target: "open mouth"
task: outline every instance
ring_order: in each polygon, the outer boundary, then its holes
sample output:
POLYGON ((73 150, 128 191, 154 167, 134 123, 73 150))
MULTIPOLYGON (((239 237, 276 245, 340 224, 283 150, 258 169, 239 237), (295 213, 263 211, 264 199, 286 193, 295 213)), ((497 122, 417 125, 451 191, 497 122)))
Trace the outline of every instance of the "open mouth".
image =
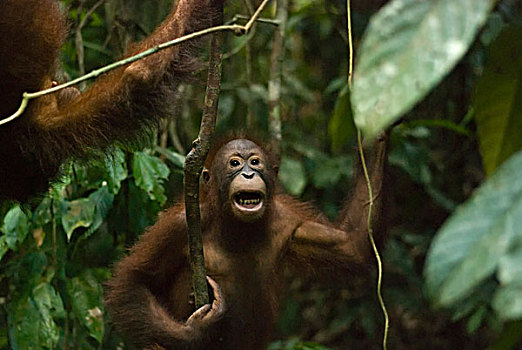
POLYGON ((246 210, 255 210, 261 207, 263 202, 263 197, 262 193, 258 192, 240 192, 234 195, 234 201, 236 205, 241 209, 246 210))

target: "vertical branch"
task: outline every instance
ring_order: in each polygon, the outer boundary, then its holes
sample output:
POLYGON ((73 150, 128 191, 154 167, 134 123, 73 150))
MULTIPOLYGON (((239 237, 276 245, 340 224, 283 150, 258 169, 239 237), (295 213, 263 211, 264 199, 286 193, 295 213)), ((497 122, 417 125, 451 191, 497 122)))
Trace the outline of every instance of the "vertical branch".
MULTIPOLYGON (((76 52, 78 63, 79 75, 85 75, 85 60, 84 45, 83 40, 82 31, 87 22, 98 7, 102 5, 106 0, 99 0, 93 7, 88 10, 84 17, 80 21, 76 29, 75 40, 76 52)), ((77 12, 78 19, 82 14, 83 10, 84 1, 81 1, 77 12)), ((80 88, 82 91, 85 87, 85 82, 81 82, 80 88)))
MULTIPOLYGON (((253 82, 252 51, 252 45, 250 39, 254 34, 255 28, 255 24, 251 30, 248 36, 245 38, 246 42, 245 52, 246 70, 246 81, 248 89, 250 90, 252 86, 253 82)), ((253 109, 253 104, 251 100, 248 100, 247 111, 246 123, 247 129, 251 129, 253 127, 255 119, 253 109)), ((252 7, 251 0, 243 0, 243 4, 246 9, 248 16, 251 17, 254 12, 254 8, 252 7)))
MULTIPOLYGON (((204 109, 198 138, 193 142, 192 149, 186 157, 184 172, 185 202, 191 265, 193 276, 193 286, 196 309, 210 302, 208 293, 204 260, 199 201, 199 181, 202 168, 209 150, 215 128, 219 95, 220 91, 222 51, 224 37, 223 32, 217 32, 213 34, 212 39, 204 109)), ((223 10, 221 4, 219 10, 220 17, 219 22, 223 21, 223 10)))
POLYGON ((281 85, 282 69, 284 58, 284 38, 288 13, 288 0, 277 0, 276 19, 279 26, 275 29, 272 54, 271 59, 271 64, 270 78, 268 87, 269 123, 269 131, 272 147, 274 152, 279 159, 281 151, 281 141, 282 137, 281 128, 281 85))

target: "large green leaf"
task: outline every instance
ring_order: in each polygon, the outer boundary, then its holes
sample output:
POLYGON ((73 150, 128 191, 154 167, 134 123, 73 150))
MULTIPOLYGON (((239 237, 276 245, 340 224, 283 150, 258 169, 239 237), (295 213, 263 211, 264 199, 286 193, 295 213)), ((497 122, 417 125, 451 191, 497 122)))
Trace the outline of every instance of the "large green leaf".
MULTIPOLYGON (((459 208, 447 221, 437 234, 428 253, 425 269, 426 286, 429 297, 438 305, 449 306, 471 293, 476 286, 494 273, 500 268, 500 278, 509 283, 513 278, 514 264, 507 257, 522 249, 522 151, 508 161, 478 189, 471 199, 459 208)), ((517 280, 522 284, 522 276, 517 280)))
POLYGON ((487 0, 393 0, 372 18, 368 29, 362 42, 355 70, 352 98, 356 125, 360 128, 365 136, 373 137, 409 110, 420 100, 448 73, 467 50, 478 30, 483 24, 495 1, 487 0))
POLYGON ((514 153, 522 148, 522 26, 511 26, 504 30, 492 44, 489 50, 488 61, 483 75, 477 85, 474 99, 475 115, 484 167, 487 174, 491 174, 502 162, 514 153))

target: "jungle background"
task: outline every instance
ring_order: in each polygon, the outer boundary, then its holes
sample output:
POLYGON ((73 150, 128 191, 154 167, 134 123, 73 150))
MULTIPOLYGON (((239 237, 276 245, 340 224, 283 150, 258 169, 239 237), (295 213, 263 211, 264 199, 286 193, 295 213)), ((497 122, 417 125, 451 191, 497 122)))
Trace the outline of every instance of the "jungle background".
MULTIPOLYGON (((484 20, 465 44, 464 54, 435 79, 417 78, 430 83, 392 131, 387 192, 388 238, 382 251, 384 268, 383 293, 390 317, 389 349, 513 349, 522 347, 522 160, 522 1, 499 0, 484 12, 484 20)), ((111 267, 156 218, 159 211, 181 199, 183 158, 197 134, 203 107, 206 71, 202 70, 193 84, 181 85, 179 98, 172 102, 172 114, 145 149, 133 152, 116 146, 106 157, 91 162, 66 164, 65 175, 46 195, 22 206, 11 202, 0 202, 0 349, 132 349, 112 329, 102 301, 103 283, 111 274, 111 267)), ((347 86, 348 62, 345 0, 292 0, 285 35, 281 105, 283 130, 280 182, 287 192, 318 207, 334 219, 348 192, 355 156, 356 138, 347 86)), ((289 291, 271 349, 382 349, 383 317, 376 298, 375 273, 365 279, 345 275, 327 284, 289 275, 289 291)), ((127 43, 149 34, 168 12, 171 0, 67 0, 61 1, 71 23, 71 37, 63 49, 64 72, 71 79, 118 59, 127 43)), ((250 128, 267 137, 268 93, 274 24, 260 22, 246 38, 226 34, 217 133, 250 128)), ((458 6, 461 0, 424 0, 425 12, 391 11, 392 6, 412 4, 409 0, 352 0, 352 14, 356 59, 355 83, 359 64, 372 65, 358 50, 370 39, 369 26, 381 15, 408 28, 418 44, 439 45, 432 32, 415 27, 419 16, 437 17, 448 3, 457 4, 445 21, 447 33, 467 20, 485 0, 463 1, 472 7, 458 6)), ((249 12, 243 1, 230 1, 226 6, 225 19, 249 12)), ((415 55, 417 48, 408 46, 408 36, 403 37, 402 55, 415 55)), ((263 11, 262 18, 274 18, 274 5, 263 11)), ((433 57, 434 72, 440 58, 433 57)), ((380 59, 393 61, 393 54, 380 59)))

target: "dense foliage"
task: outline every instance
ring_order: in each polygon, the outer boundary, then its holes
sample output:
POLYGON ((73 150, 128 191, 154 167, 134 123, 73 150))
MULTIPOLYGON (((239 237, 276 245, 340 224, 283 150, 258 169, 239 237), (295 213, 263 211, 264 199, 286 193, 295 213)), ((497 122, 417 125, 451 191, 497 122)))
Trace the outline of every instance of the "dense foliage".
MULTIPOLYGON (((283 146, 280 180, 287 193, 312 202, 333 219, 348 191, 354 158, 355 130, 350 114, 353 106, 355 123, 370 137, 402 117, 392 134, 388 204, 389 237, 384 250, 384 297, 391 315, 390 349, 513 349, 522 342, 522 4, 516 0, 353 0, 353 25, 357 56, 352 97, 346 83, 347 71, 346 3, 341 0, 296 0, 291 2, 286 37, 282 90, 283 146)), ((113 349, 130 348, 112 330, 102 302, 103 286, 113 264, 156 217, 158 212, 181 197, 183 156, 196 136, 203 103, 203 78, 197 84, 183 86, 171 112, 177 122, 166 123, 144 151, 135 152, 117 147, 104 158, 64 165, 65 175, 45 196, 25 205, 8 202, 0 203, 0 349, 113 349)), ((289 275, 290 291, 279 324, 279 333, 269 349, 380 349, 383 323, 375 294, 374 276, 362 281, 346 275, 326 285, 289 275)), ((66 74, 74 77, 115 60, 127 43, 149 33, 167 12, 170 0, 63 0, 71 22, 71 37, 63 51, 66 74)), ((221 133, 247 127, 265 136, 273 25, 260 22, 248 38, 227 36, 218 128, 221 133)), ((227 18, 246 11, 239 0, 227 4, 227 18)), ((273 9, 267 9, 262 16, 273 17, 273 9)))

